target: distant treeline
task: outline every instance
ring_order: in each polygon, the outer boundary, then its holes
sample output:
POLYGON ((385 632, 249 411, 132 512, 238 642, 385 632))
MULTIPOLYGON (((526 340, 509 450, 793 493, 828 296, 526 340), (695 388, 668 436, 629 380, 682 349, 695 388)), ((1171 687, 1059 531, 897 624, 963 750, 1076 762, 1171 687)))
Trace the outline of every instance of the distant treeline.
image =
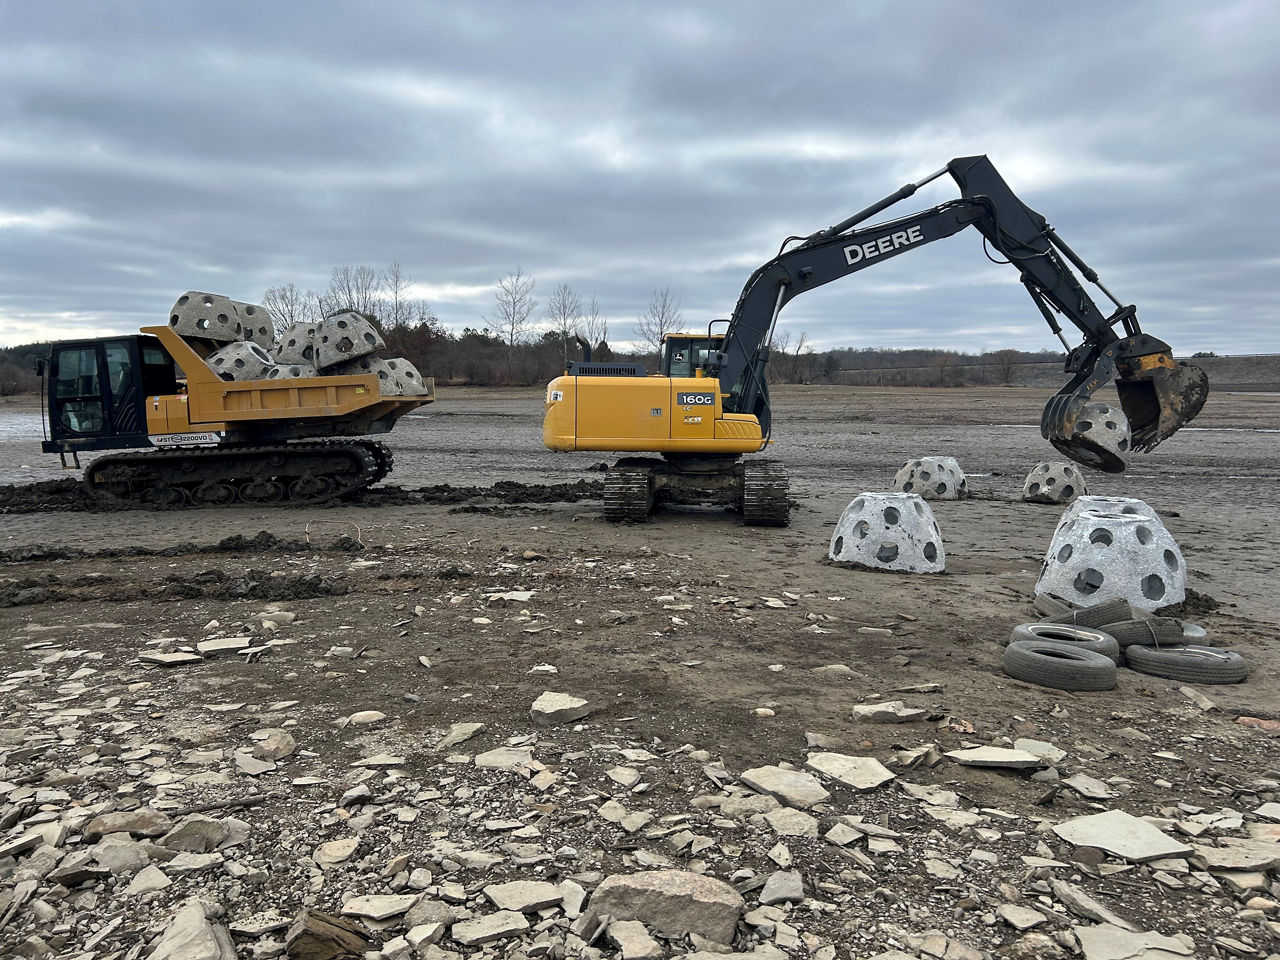
MULTIPOLYGON (((1061 352, 1006 349, 976 354, 936 349, 842 348, 817 352, 802 342, 800 350, 791 350, 786 342, 776 344, 768 370, 771 383, 843 383, 852 385, 946 387, 973 385, 1030 385, 1059 378, 1065 355, 1061 352)), ((405 357, 440 385, 527 386, 543 383, 564 372, 567 362, 581 357, 577 343, 561 331, 548 331, 514 344, 490 330, 466 328, 460 333, 450 332, 433 318, 394 324, 379 324, 387 346, 384 355, 405 357)), ((47 341, 0 349, 0 396, 37 392, 39 384, 34 374, 35 360, 48 355, 47 341)), ((657 353, 614 351, 603 341, 593 348, 593 358, 643 363, 650 372, 656 372, 657 353)), ((1218 367, 1212 373, 1225 373, 1230 366, 1274 358, 1222 358, 1210 361, 1218 367)), ((1268 372, 1250 377, 1264 384, 1251 389, 1275 389, 1264 385, 1274 379, 1268 372)))
MULTIPOLYGON (((562 373, 568 361, 580 358, 578 343, 555 330, 513 345, 488 329, 467 328, 455 335, 430 319, 421 322, 382 326, 386 356, 403 356, 440 384, 497 386, 502 385, 536 385, 562 373)), ((883 383, 928 386, 958 386, 970 383, 1013 383, 1020 364, 1062 361, 1062 354, 1005 350, 975 355, 942 350, 864 348, 815 351, 807 347, 791 352, 784 343, 776 346, 768 369, 771 383, 829 383, 847 380, 841 372, 886 370, 883 383)), ((35 343, 0 349, 0 395, 36 392, 38 383, 33 371, 36 358, 48 355, 48 343, 35 343)), ((602 341, 593 348, 593 358, 643 363, 651 372, 656 371, 656 353, 615 351, 602 341)))

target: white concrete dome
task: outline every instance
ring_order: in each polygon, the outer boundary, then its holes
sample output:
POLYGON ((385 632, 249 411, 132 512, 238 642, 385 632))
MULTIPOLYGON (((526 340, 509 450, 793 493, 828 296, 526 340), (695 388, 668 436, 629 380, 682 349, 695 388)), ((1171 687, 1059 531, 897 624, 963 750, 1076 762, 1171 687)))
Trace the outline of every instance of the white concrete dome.
POLYGON ((356 312, 345 312, 326 317, 317 324, 315 365, 321 370, 353 359, 371 354, 385 347, 383 339, 369 320, 356 312))
POLYGON ((1116 598, 1125 599, 1133 608, 1150 611, 1185 600, 1186 566, 1177 544, 1157 517, 1096 510, 1084 510, 1058 526, 1047 552, 1035 589, 1036 594, 1050 594, 1077 605, 1092 605, 1116 598))
POLYGON ((316 354, 315 347, 317 332, 317 324, 310 322, 293 323, 284 330, 272 351, 280 364, 305 364, 315 367, 316 354))
POLYGON ((225 296, 195 291, 188 291, 179 297, 171 307, 168 324, 179 335, 209 339, 224 342, 232 342, 244 339, 243 325, 235 303, 225 296))
POLYGON ((225 381, 240 381, 270 379, 272 370, 276 367, 274 357, 253 341, 242 341, 228 344, 212 353, 206 360, 206 364, 225 381))
POLYGON ((1060 461, 1042 461, 1034 466, 1028 474, 1024 482, 1022 500, 1029 502, 1060 504, 1066 504, 1087 493, 1087 487, 1083 475, 1075 465, 1060 461))
POLYGON ((893 486, 895 490, 920 496, 926 499, 953 500, 962 498, 968 494, 965 474, 954 457, 924 457, 908 461, 896 474, 893 486))
POLYGON ((1083 495, 1076 498, 1064 511, 1060 517, 1055 529, 1061 529, 1065 524, 1079 516, 1083 512, 1091 510, 1128 516, 1139 516, 1158 519, 1158 513, 1142 499, 1106 496, 1083 495))
POLYGON ((335 375, 349 375, 372 374, 378 377, 380 395, 385 396, 400 396, 407 392, 395 371, 387 361, 381 358, 372 356, 363 356, 328 368, 324 373, 335 375))
POLYGON ((941 573, 945 567, 945 553, 942 537, 930 507, 918 494, 891 492, 875 493, 861 493, 846 507, 838 521, 830 543, 829 556, 833 561, 854 563, 874 569, 921 573, 941 573))
POLYGON ((274 321, 269 310, 265 306, 232 300, 241 320, 244 339, 252 341, 269 350, 274 346, 275 339, 274 321))
POLYGON ((297 364, 278 364, 267 374, 267 379, 287 379, 317 377, 318 373, 314 367, 309 364, 299 363, 297 364))

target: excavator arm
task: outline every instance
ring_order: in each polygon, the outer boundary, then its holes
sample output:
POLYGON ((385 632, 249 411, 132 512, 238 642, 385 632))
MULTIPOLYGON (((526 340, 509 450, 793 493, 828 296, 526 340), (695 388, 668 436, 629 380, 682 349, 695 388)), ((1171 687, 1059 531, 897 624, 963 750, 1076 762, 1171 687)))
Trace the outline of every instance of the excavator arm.
POLYGON ((1203 406, 1208 392, 1207 378, 1197 367, 1173 361, 1169 345, 1140 331, 1135 307, 1122 305, 1100 282, 1096 273, 1060 239, 1045 218, 1021 202, 985 156, 959 158, 917 183, 909 184, 836 225, 802 239, 759 268, 747 282, 735 308, 721 350, 708 361, 707 372, 719 378, 728 411, 756 414, 767 434, 769 415, 765 373, 773 330, 782 307, 797 295, 973 226, 1000 255, 1019 270, 1024 285, 1050 327, 1068 350, 1066 369, 1072 378, 1046 405, 1041 422, 1041 433, 1066 455, 1085 464, 1113 472, 1123 471, 1125 461, 1075 431, 1081 411, 1093 393, 1114 379, 1123 410, 1130 423, 1134 449, 1149 450, 1191 420, 1203 406), (947 172, 961 188, 962 197, 896 220, 854 228, 947 172), (1067 262, 1107 295, 1117 309, 1108 316, 1100 311, 1067 262), (1084 340, 1073 349, 1061 332, 1060 315, 1079 330, 1084 340))

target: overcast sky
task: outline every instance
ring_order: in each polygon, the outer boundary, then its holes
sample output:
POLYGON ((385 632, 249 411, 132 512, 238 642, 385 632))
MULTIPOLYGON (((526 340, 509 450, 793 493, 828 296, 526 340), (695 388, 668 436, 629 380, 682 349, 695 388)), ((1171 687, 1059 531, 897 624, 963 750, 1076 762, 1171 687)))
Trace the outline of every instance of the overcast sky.
MULTIPOLYGON (((1276 305, 1280 274, 1279 4, 1269 1, 1038 4, 965 2, 727 3, 126 3, 0 2, 0 344, 128 331, 164 320, 172 300, 189 288, 255 301, 272 285, 323 288, 334 265, 399 263, 449 327, 484 326, 496 280, 518 267, 537 278, 538 316, 557 283, 598 299, 615 343, 628 340, 653 288, 670 287, 691 330, 729 314, 750 271, 776 253, 782 238, 822 228, 959 156, 986 152, 1022 199, 1045 216, 1122 301, 1137 303, 1143 328, 1184 352, 1280 352, 1276 305)), ((991 264, 970 230, 793 300, 782 324, 822 347, 1056 348, 1056 343, 1009 266, 991 264)), ((906 214, 957 195, 945 177, 893 210, 906 214)))

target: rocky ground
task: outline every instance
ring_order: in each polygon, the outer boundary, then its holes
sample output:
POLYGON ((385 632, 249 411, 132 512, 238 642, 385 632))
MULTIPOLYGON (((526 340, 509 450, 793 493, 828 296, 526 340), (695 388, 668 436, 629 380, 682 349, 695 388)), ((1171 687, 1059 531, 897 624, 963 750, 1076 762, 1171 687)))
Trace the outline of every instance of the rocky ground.
POLYGON ((0 489, 0 703, 0 951, 22 957, 665 957, 733 953, 780 957, 1264 957, 1280 949, 1280 714, 1274 705, 1276 477, 1274 404, 1252 396, 1205 409, 1204 430, 1179 436, 1123 477, 1089 477, 1096 493, 1142 496, 1159 509, 1186 554, 1194 595, 1182 612, 1252 662, 1244 685, 1194 688, 1124 670, 1115 692, 1071 695, 1001 676, 999 641, 1034 616, 1031 585, 1058 512, 1018 501, 1021 476, 1042 451, 1016 423, 1035 421, 1032 395, 952 391, 907 403, 889 390, 787 394, 777 453, 797 474, 794 524, 786 530, 750 530, 713 511, 668 512, 645 526, 609 526, 595 513, 592 457, 551 458, 545 476, 531 476, 537 407, 514 414, 487 395, 456 415, 419 421, 397 450, 401 486, 336 509, 97 513, 64 485, 0 489), (845 569, 823 561, 833 520, 853 493, 882 487, 905 458, 924 452, 958 456, 977 496, 934 506, 947 544, 948 574, 916 578, 845 569), (1248 512, 1228 502, 1240 490, 1258 492, 1248 512), (431 459, 428 429, 443 439, 431 459))

